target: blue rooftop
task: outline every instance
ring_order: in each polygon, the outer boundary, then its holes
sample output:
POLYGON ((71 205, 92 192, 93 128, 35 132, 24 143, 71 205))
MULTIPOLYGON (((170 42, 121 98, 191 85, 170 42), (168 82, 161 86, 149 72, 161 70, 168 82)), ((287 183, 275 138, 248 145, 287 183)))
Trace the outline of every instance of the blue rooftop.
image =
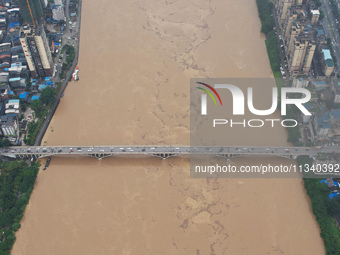
POLYGON ((329 112, 324 113, 321 117, 318 118, 318 125, 322 127, 322 128, 329 129, 330 127, 329 120, 330 122, 330 116, 329 112))
POLYGON ((9 103, 20 103, 20 100, 18 99, 12 99, 7 102, 9 103))
POLYGON ((45 89, 47 86, 48 85, 39 85, 38 89, 41 90, 45 89))
POLYGON ((31 99, 31 101, 36 100, 40 98, 40 93, 36 93, 38 94, 33 95, 31 99))
POLYGON ((26 99, 29 93, 28 92, 24 92, 20 94, 19 97, 21 99, 26 99))
POLYGON ((335 193, 332 193, 328 195, 329 199, 331 199, 338 196, 338 193, 334 192, 335 193))
POLYGON ((324 58, 325 60, 330 59, 332 59, 330 50, 328 49, 322 49, 323 55, 324 53, 324 58))
POLYGON ((336 119, 340 119, 340 109, 335 109, 331 110, 331 115, 336 119))
POLYGON ((17 78, 11 78, 10 77, 9 82, 16 81, 20 81, 21 78, 19 77, 15 77, 17 78))
POLYGON ((324 81, 316 81, 315 84, 318 85, 326 85, 326 82, 324 81))

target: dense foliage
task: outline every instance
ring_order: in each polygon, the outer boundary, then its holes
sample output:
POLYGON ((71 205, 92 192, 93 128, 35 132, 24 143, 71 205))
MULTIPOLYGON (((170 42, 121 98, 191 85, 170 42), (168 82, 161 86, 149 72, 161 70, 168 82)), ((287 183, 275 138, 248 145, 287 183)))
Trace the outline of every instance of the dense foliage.
POLYGON ((271 65, 273 72, 281 70, 280 69, 280 60, 278 44, 275 32, 274 33, 275 21, 273 15, 273 7, 274 9, 273 3, 266 0, 256 0, 258 8, 260 20, 261 20, 261 32, 265 33, 266 35, 266 44, 268 55, 271 65))
POLYGON ((266 41, 265 41, 267 49, 268 56, 270 61, 271 67, 273 71, 279 71, 280 69, 280 58, 278 44, 276 36, 273 30, 271 32, 267 34, 266 41))
POLYGON ((261 20, 261 32, 267 34, 273 30, 275 26, 275 21, 273 15, 273 10, 274 6, 273 3, 266 0, 256 0, 258 8, 260 20, 261 20))
POLYGON ((56 93, 56 89, 51 87, 46 87, 42 92, 40 98, 31 102, 31 108, 35 111, 36 115, 39 119, 38 121, 33 121, 28 124, 28 134, 24 139, 25 144, 30 145, 34 145, 35 140, 37 133, 38 135, 39 130, 42 125, 44 120, 53 101, 56 93))
POLYGON ((1 141, 0 139, 0 147, 7 147, 11 146, 11 145, 10 141, 6 139, 2 139, 1 141))
POLYGON ((20 222, 23 216, 23 213, 27 205, 34 186, 35 181, 39 170, 39 164, 33 164, 30 166, 24 161, 14 161, 12 162, 6 162, 0 164, 1 169, 0 182, 0 232, 1 237, 0 248, 0 255, 9 255, 12 247, 15 241, 15 233, 20 227, 20 222))
POLYGON ((74 47, 69 45, 65 45, 62 50, 62 53, 66 51, 66 62, 64 62, 62 66, 62 70, 60 74, 60 79, 64 79, 66 76, 67 71, 69 70, 71 66, 75 56, 75 51, 74 47))
POLYGON ((54 88, 50 87, 46 87, 41 93, 40 99, 43 104, 47 105, 47 104, 52 102, 56 93, 56 90, 54 88))
POLYGON ((320 179, 313 179, 309 178, 304 180, 305 187, 310 198, 311 199, 312 209, 321 230, 321 236, 325 242, 326 254, 329 255, 340 255, 340 232, 334 221, 333 216, 340 213, 340 202, 339 198, 335 198, 331 199, 328 198, 329 191, 328 186, 322 183, 319 183, 320 179))
MULTIPOLYGON (((291 143, 296 146, 302 146, 301 141, 300 143, 301 134, 298 126, 294 127, 291 127, 287 128, 288 134, 288 136, 287 141, 291 143)), ((299 111, 296 106, 288 106, 287 109, 287 113, 284 119, 295 119, 297 118, 297 114, 299 111)), ((295 123, 286 123, 286 125, 292 125, 295 123)))
MULTIPOLYGON (((24 139, 25 144, 30 145, 34 145, 35 139, 38 133, 40 128, 42 125, 46 115, 47 115, 50 105, 49 105, 43 109, 40 115, 40 117, 38 121, 33 121, 28 124, 28 133, 26 137, 24 139)), ((35 99, 34 101, 36 101, 35 99)))

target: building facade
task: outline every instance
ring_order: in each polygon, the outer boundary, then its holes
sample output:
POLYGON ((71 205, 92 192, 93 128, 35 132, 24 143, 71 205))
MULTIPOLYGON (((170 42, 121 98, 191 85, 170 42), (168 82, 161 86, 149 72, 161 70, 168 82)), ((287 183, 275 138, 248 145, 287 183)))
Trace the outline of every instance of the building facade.
POLYGON ((321 60, 322 70, 325 76, 328 77, 333 73, 334 69, 334 64, 332 59, 330 50, 328 49, 322 49, 321 54, 322 55, 321 60))
POLYGON ((53 65, 51 53, 43 26, 41 25, 35 29, 29 28, 31 27, 26 27, 21 31, 20 40, 22 46, 24 51, 28 66, 31 72, 32 78, 38 78, 38 77, 42 78, 52 76, 53 72, 53 65))

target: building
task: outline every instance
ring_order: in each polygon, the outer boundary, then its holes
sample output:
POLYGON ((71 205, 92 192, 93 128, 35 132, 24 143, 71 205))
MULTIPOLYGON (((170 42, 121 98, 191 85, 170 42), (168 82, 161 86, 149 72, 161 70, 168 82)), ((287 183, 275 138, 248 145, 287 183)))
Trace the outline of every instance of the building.
POLYGON ((2 134, 2 135, 6 137, 11 136, 17 136, 18 124, 17 114, 9 114, 9 115, 5 115, 0 117, 0 126, 2 134))
POLYGON ((52 8, 53 20, 60 21, 64 20, 65 16, 64 14, 64 10, 62 6, 60 5, 54 5, 52 8))
POLYGON ((320 109, 320 107, 318 103, 312 103, 308 102, 308 103, 303 104, 306 109, 311 113, 312 113, 312 116, 308 115, 305 115, 302 111, 301 113, 302 121, 305 125, 306 124, 310 123, 311 120, 313 115, 315 115, 320 109))
POLYGON ((292 87, 297 88, 304 88, 308 87, 309 83, 309 80, 307 78, 299 77, 295 77, 293 78, 292 87))
POLYGON ((322 70, 325 76, 330 77, 334 70, 334 63, 332 59, 330 50, 325 48, 321 50, 321 62, 322 70))
POLYGON ((23 120, 21 124, 21 133, 26 133, 28 125, 28 121, 27 120, 23 120))
POLYGON ((25 90, 26 86, 26 78, 16 77, 12 78, 10 78, 9 81, 10 86, 13 91, 21 90, 25 90))
POLYGON ((329 87, 331 85, 327 83, 328 82, 322 81, 313 81, 312 83, 316 92, 323 90, 329 87))
POLYGON ((332 140, 332 141, 336 142, 340 142, 340 109, 334 109, 330 111, 331 125, 331 129, 330 136, 332 140))
POLYGON ((336 82, 335 84, 334 82, 333 91, 335 95, 334 98, 334 103, 340 103, 340 82, 336 82))
POLYGON ((9 100, 7 104, 5 106, 5 114, 19 114, 20 112, 20 100, 18 99, 11 99, 13 100, 9 100))
POLYGON ((329 112, 325 112, 320 116, 314 119, 315 123, 314 122, 315 131, 316 131, 315 133, 318 138, 318 140, 323 140, 327 139, 328 134, 331 127, 330 124, 330 114, 329 112))
POLYGON ((313 25, 317 24, 318 20, 319 20, 320 12, 319 10, 311 10, 311 24, 313 25))
POLYGON ((312 62, 316 47, 316 44, 312 37, 311 31, 308 29, 304 29, 304 32, 297 37, 295 39, 294 44, 292 48, 292 51, 289 57, 288 67, 291 74, 292 75, 308 74, 310 70, 312 62))
POLYGON ((23 19, 26 23, 34 24, 34 25, 38 23, 38 21, 42 18, 43 14, 43 12, 42 5, 40 0, 18 0, 19 7, 21 15, 23 19))
POLYGON ((24 27, 21 32, 20 39, 21 44, 24 51, 27 63, 30 71, 33 78, 52 76, 53 72, 53 65, 51 53, 44 29, 42 25, 41 25, 34 29, 30 27, 24 27))
POLYGON ((42 0, 42 4, 43 8, 46 8, 48 5, 48 0, 42 0))
POLYGON ((277 2, 277 6, 276 8, 278 13, 277 14, 279 18, 280 24, 283 24, 286 18, 288 12, 292 5, 294 5, 295 0, 278 0, 277 2))
POLYGON ((333 110, 325 112, 314 119, 314 130, 313 130, 315 135, 314 139, 320 141, 329 141, 340 142, 340 109, 333 109, 333 110))
POLYGON ((333 100, 334 96, 334 94, 330 89, 326 89, 324 90, 319 93, 321 101, 322 100, 333 100))

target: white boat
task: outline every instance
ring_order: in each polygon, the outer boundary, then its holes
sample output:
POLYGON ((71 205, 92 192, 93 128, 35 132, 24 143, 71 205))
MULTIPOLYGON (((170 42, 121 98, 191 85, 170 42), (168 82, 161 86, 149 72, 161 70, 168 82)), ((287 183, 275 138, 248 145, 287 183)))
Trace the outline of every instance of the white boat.
POLYGON ((75 82, 77 82, 79 79, 78 75, 79 71, 78 65, 75 69, 74 73, 72 75, 72 80, 75 82))

